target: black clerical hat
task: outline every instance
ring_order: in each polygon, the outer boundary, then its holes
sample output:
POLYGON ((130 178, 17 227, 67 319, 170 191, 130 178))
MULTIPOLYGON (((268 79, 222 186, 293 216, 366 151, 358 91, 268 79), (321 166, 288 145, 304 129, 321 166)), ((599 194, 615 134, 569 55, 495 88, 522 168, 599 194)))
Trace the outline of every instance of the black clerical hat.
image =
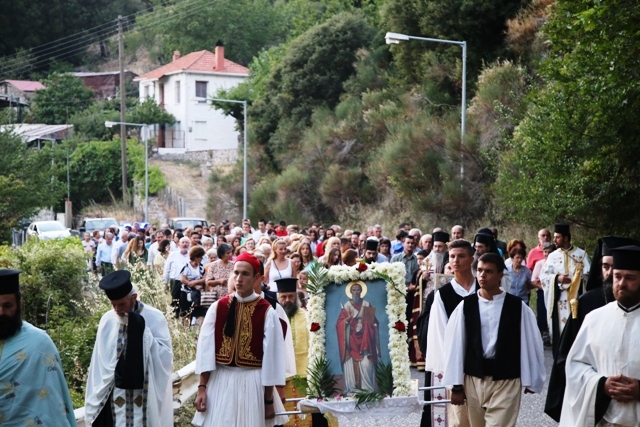
POLYGON ((554 226, 554 233, 556 233, 560 234, 564 236, 568 236, 570 233, 570 224, 566 223, 556 223, 554 226))
POLYGON ((625 237, 613 236, 606 236, 602 238, 597 242, 601 245, 602 251, 602 256, 612 256, 612 250, 619 247, 633 245, 637 245, 640 243, 635 239, 625 237))
POLYGON ((277 285, 277 291, 280 292, 296 292, 297 290, 297 280, 299 279, 293 278, 283 278, 275 280, 275 281, 277 285))
POLYGON ((624 246, 616 248, 612 250, 613 256, 613 268, 619 270, 633 270, 640 271, 640 246, 631 245, 629 246, 624 246))
POLYGON ((491 234, 479 233, 475 236, 474 242, 481 243, 485 245, 492 246, 495 244, 495 240, 493 235, 491 234))
POLYGON ((0 272, 0 295, 4 295, 13 294, 19 292, 19 274, 22 272, 18 270, 5 269, 1 269, 0 272))
POLYGON ((107 296, 111 300, 117 300, 125 297, 130 293, 133 288, 131 281, 131 275, 129 271, 123 270, 115 271, 102 278, 99 284, 99 287, 104 290, 107 296))
POLYGON ((369 237, 365 242, 365 250, 377 251, 378 249, 379 243, 378 239, 374 237, 373 238, 369 237))
POLYGON ((434 242, 442 242, 446 243, 449 242, 450 237, 448 233, 440 231, 439 232, 435 232, 432 234, 432 238, 434 242))

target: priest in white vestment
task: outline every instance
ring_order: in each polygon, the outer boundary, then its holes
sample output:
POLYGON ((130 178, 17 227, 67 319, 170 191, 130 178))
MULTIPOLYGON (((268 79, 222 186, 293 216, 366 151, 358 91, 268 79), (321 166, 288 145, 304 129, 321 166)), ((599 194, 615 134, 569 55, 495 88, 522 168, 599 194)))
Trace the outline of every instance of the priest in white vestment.
POLYGON ((571 244, 571 237, 569 224, 557 223, 554 229, 554 242, 558 249, 550 254, 540 275, 540 280, 542 284, 545 297, 549 326, 549 332, 553 343, 554 357, 556 353, 562 332, 571 314, 570 302, 582 293, 583 285, 587 280, 590 269, 590 262, 588 254, 582 249, 571 244))
POLYGON ((233 274, 235 285, 235 294, 226 296, 215 303, 208 310, 201 328, 196 353, 196 373, 201 376, 195 403, 197 411, 192 423, 197 426, 212 427, 216 426, 237 427, 282 425, 288 421, 288 416, 275 416, 275 412, 281 412, 284 408, 273 387, 285 385, 285 364, 284 335, 279 317, 269 303, 254 292, 254 282, 260 270, 260 261, 251 254, 243 253, 235 261, 233 274))
POLYGON ((125 427, 129 425, 155 427, 173 427, 172 385, 170 379, 172 373, 173 353, 167 321, 160 311, 137 300, 137 291, 130 281, 131 275, 127 270, 121 270, 109 274, 101 280, 100 287, 104 290, 114 309, 107 312, 101 318, 89 370, 85 400, 85 421, 87 426, 125 427))
POLYGON ((589 426, 615 426, 636 427, 640 425, 640 358, 638 352, 640 348, 640 246, 626 246, 613 250, 613 293, 616 300, 599 309, 593 311, 587 315, 569 353, 566 364, 566 387, 560 423, 560 427, 589 426))

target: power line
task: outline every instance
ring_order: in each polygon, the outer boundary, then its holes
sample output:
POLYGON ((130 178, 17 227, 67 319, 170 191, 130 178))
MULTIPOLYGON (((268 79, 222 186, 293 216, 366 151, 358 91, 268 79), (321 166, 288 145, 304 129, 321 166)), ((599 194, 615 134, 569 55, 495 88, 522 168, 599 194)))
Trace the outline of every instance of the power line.
MULTIPOLYGON (((0 69, 0 73, 5 75, 22 72, 46 62, 51 59, 55 58, 60 59, 81 51, 86 48, 94 44, 109 38, 117 33, 117 28, 107 30, 100 30, 104 32, 99 40, 81 40, 65 48, 58 48, 50 53, 47 57, 41 58, 33 62, 21 65, 21 64, 10 65, 0 69)), ((140 26, 133 24, 131 31, 140 31, 160 25, 175 19, 180 19, 190 15, 212 3, 204 2, 188 10, 189 5, 196 3, 203 0, 188 0, 179 4, 181 10, 172 15, 162 17, 154 19, 140 26)), ((85 37, 96 37, 101 31, 97 31, 92 34, 85 35, 85 37)))

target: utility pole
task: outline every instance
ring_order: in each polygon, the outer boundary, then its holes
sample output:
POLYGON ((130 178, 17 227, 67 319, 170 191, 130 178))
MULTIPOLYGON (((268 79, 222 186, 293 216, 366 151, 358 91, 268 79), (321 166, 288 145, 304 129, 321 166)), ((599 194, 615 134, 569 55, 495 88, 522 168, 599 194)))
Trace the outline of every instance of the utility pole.
POLYGON ((123 123, 126 122, 126 100, 125 87, 124 66, 124 62, 123 58, 124 54, 124 45, 122 17, 120 14, 118 17, 118 29, 119 51, 120 85, 120 121, 122 122, 120 126, 121 148, 122 178, 122 186, 123 200, 125 205, 129 206, 127 183, 127 168, 126 125, 123 123))

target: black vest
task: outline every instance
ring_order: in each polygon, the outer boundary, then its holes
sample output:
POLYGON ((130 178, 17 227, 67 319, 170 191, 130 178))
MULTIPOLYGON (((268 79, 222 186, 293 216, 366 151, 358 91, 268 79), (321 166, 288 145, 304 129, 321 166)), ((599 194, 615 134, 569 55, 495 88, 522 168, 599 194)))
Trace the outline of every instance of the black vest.
POLYGON ((463 297, 456 293, 451 283, 451 281, 438 289, 442 301, 449 319, 451 315, 463 299, 463 297))
POLYGON ((500 317, 494 360, 490 364, 490 370, 487 369, 487 362, 483 357, 483 352, 478 294, 473 294, 464 298, 465 327, 467 336, 464 363, 464 370, 465 374, 481 378, 485 376, 492 376, 494 381, 520 378, 520 360, 522 299, 507 293, 500 317))

